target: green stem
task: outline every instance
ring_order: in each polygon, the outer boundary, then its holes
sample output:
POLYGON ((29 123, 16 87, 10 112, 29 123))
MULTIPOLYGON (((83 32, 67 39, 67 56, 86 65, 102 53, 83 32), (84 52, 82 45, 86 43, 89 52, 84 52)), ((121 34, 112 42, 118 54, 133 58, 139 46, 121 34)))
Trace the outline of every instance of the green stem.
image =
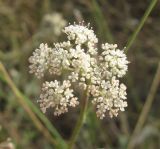
POLYGON ((17 98, 18 101, 23 107, 27 112, 33 121, 40 131, 44 130, 43 131, 44 135, 49 139, 51 140, 54 145, 56 145, 57 148, 66 148, 66 144, 65 142, 57 131, 47 118, 45 116, 25 95, 20 92, 9 76, 9 75, 5 69, 5 68, 1 62, 0 63, 0 80, 1 80, 7 83, 10 87, 17 98), (43 126, 39 120, 40 119, 46 127, 43 126), (52 136, 50 134, 51 132, 52 136), (38 115, 38 119, 37 117, 38 115), (53 141, 54 140, 56 141, 53 141))
POLYGON ((155 5, 158 0, 152 0, 149 6, 145 12, 144 15, 141 20, 138 26, 131 37, 130 37, 126 47, 125 50, 126 54, 127 53, 129 49, 132 45, 136 38, 138 34, 142 28, 145 22, 153 9, 155 5))
POLYGON ((127 149, 132 149, 134 148, 134 144, 133 141, 136 136, 138 133, 142 128, 147 118, 147 116, 149 112, 153 102, 155 98, 154 99, 157 90, 160 83, 160 61, 158 65, 157 71, 153 80, 150 90, 145 103, 141 113, 140 114, 139 118, 136 125, 131 137, 130 136, 130 141, 129 141, 127 149))
POLYGON ((57 144, 56 140, 53 138, 52 137, 48 130, 45 128, 35 114, 25 102, 23 99, 23 98, 21 94, 12 81, 4 67, 2 63, 0 63, 0 72, 3 74, 4 78, 11 89, 14 93, 17 98, 17 100, 22 107, 23 107, 26 112, 30 117, 33 122, 39 131, 43 133, 46 138, 53 144, 55 144, 53 145, 57 144))
POLYGON ((69 143, 68 148, 68 149, 72 149, 77 138, 81 128, 85 120, 87 110, 88 104, 88 85, 87 88, 84 93, 82 98, 82 102, 84 103, 82 103, 80 115, 75 127, 69 143))
POLYGON ((40 111, 38 107, 33 104, 26 96, 22 95, 24 98, 24 99, 26 102, 30 107, 33 111, 35 113, 36 113, 39 118, 50 132, 51 132, 53 139, 54 137, 56 141, 57 139, 57 148, 68 148, 65 146, 67 146, 66 142, 64 140, 57 130, 56 129, 44 114, 40 111))

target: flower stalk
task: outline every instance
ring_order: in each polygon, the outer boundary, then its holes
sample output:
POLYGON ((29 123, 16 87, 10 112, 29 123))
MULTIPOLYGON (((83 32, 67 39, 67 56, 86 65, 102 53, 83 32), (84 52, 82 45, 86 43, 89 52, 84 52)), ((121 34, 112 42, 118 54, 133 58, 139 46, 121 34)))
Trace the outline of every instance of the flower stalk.
POLYGON ((82 103, 81 108, 80 115, 75 127, 69 142, 68 149, 72 149, 74 145, 76 140, 81 128, 82 127, 85 120, 86 114, 87 114, 88 100, 89 96, 88 93, 89 95, 88 89, 88 85, 82 97, 82 101, 81 105, 82 103))
POLYGON ((138 34, 144 25, 144 24, 146 21, 148 17, 152 11, 156 4, 158 0, 152 0, 149 6, 145 12, 143 17, 142 18, 139 24, 132 35, 129 39, 125 49, 126 54, 130 48, 135 40, 136 40, 136 38, 138 34))

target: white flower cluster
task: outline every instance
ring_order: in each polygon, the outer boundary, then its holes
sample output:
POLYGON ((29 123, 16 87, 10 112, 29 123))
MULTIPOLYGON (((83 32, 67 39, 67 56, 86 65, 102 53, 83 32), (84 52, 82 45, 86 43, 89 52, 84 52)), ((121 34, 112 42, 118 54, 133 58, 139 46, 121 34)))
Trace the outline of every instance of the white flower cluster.
POLYGON ((29 62, 32 64, 28 67, 30 68, 30 73, 34 73, 38 78, 40 78, 44 76, 44 72, 48 69, 49 64, 49 60, 48 57, 49 59, 51 52, 52 54, 52 49, 47 47, 49 46, 46 44, 40 44, 40 45, 39 49, 36 49, 33 53, 33 57, 32 55, 29 59, 29 62))
POLYGON ((45 26, 49 27, 54 34, 54 35, 59 36, 61 33, 62 28, 64 28, 67 23, 66 20, 64 20, 63 16, 61 16, 63 15, 57 12, 54 12, 50 14, 46 14, 43 19, 43 26, 45 26))
POLYGON ((96 112, 98 117, 100 117, 100 119, 104 119, 102 118, 105 117, 105 114, 108 109, 110 117, 116 116, 118 115, 118 111, 124 111, 124 108, 127 107, 127 102, 123 100, 127 99, 126 98, 126 86, 123 84, 119 84, 119 80, 115 80, 117 79, 114 77, 111 78, 111 79, 107 81, 103 80, 98 84, 96 85, 92 85, 91 88, 91 94, 94 97, 92 102, 97 105, 97 112, 96 112))
POLYGON ((40 77, 44 76, 44 72, 48 71, 51 74, 53 74, 58 77, 61 76, 65 76, 65 80, 60 83, 59 81, 49 82, 44 83, 42 90, 42 93, 39 100, 42 111, 45 112, 47 108, 52 107, 56 108, 55 109, 54 115, 59 115, 63 113, 68 111, 68 106, 75 107, 78 103, 78 98, 73 95, 77 88, 74 88, 74 83, 78 84, 78 87, 85 90, 88 85, 90 97, 94 105, 96 105, 97 111, 97 116, 102 119, 106 114, 108 110, 110 117, 117 116, 119 111, 124 111, 124 108, 127 107, 126 96, 126 86, 119 83, 119 79, 125 75, 128 68, 128 62, 124 51, 118 49, 116 45, 106 43, 102 44, 102 48, 98 50, 97 47, 98 40, 93 30, 88 25, 87 27, 82 24, 73 24, 75 25, 70 25, 64 28, 63 32, 67 35, 68 40, 61 43, 55 43, 53 48, 48 48, 46 44, 41 44, 39 49, 35 51, 29 60, 31 64, 30 68, 30 72, 40 77))
POLYGON ((0 149, 15 149, 15 146, 11 138, 7 138, 7 140, 3 142, 0 142, 0 149))
POLYGON ((111 44, 105 43, 107 44, 102 44, 102 47, 103 51, 100 57, 100 60, 105 62, 102 64, 102 68, 103 66, 104 70, 108 70, 108 75, 111 76, 123 77, 125 75, 128 68, 127 63, 128 65, 128 61, 126 60, 126 56, 123 51, 122 51, 118 49, 117 50, 117 45, 115 44, 111 44))
POLYGON ((40 100, 38 101, 43 112, 45 113, 47 108, 51 107, 55 108, 54 116, 55 115, 59 115, 68 111, 68 106, 74 107, 80 103, 76 100, 79 99, 73 95, 73 89, 70 89, 71 85, 70 81, 68 80, 64 80, 62 86, 56 79, 53 83, 53 81, 49 82, 45 82, 43 85, 42 90, 42 94, 40 96, 40 100))
MULTIPOLYGON (((82 25, 73 24, 75 25, 70 25, 67 27, 65 27, 64 32, 65 34, 66 32, 69 41, 70 41, 74 40, 72 41, 76 42, 74 43, 79 45, 86 44, 87 48, 88 47, 87 51, 92 54, 94 54, 96 52, 94 47, 95 45, 98 41, 98 40, 93 30, 86 27, 82 25)), ((89 28, 89 23, 88 26, 89 28)))

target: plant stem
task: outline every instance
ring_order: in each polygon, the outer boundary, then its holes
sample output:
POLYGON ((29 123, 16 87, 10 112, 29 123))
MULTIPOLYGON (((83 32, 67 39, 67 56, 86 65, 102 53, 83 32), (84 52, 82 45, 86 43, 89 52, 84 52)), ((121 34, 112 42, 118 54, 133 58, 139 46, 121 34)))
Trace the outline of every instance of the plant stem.
POLYGON ((154 98, 158 87, 160 83, 160 61, 158 65, 157 71, 153 80, 150 90, 145 103, 141 113, 138 120, 134 130, 131 137, 127 148, 129 149, 133 149, 134 145, 134 139, 138 133, 142 128, 147 118, 147 116, 149 112, 153 102, 155 98, 154 98))
POLYGON ((65 145, 64 141, 63 140, 56 130, 48 120, 38 109, 31 101, 20 92, 11 79, 9 75, 5 69, 5 68, 1 62, 0 63, 0 71, 2 75, 2 77, 0 74, 0 80, 1 78, 3 82, 4 80, 9 86, 10 87, 17 98, 17 101, 21 104, 24 109, 28 114, 34 123, 36 127, 37 127, 39 131, 41 131, 44 135, 50 142, 58 147, 59 146, 65 145), (36 113, 39 117, 47 127, 48 129, 45 128, 41 122, 38 118, 37 118, 36 113), (52 135, 50 133, 51 131, 52 135), (53 137, 54 135, 54 139, 53 137))
POLYGON ((38 129, 39 130, 43 133, 45 137, 55 145, 56 143, 56 141, 52 138, 50 134, 47 130, 41 123, 34 113, 30 110, 29 106, 26 104, 25 103, 22 96, 21 95, 13 83, 5 69, 3 65, 0 62, 0 70, 3 74, 6 81, 16 96, 18 101, 22 106, 24 109, 28 114, 34 123, 35 125, 38 129))
POLYGON ((138 34, 142 28, 145 22, 153 9, 156 4, 156 2, 159 0, 152 0, 149 6, 145 12, 144 15, 141 20, 138 26, 131 37, 130 37, 126 47, 125 50, 126 54, 130 48, 135 40, 138 34))
POLYGON ((87 110, 88 104, 88 85, 87 88, 84 93, 82 97, 82 102, 83 102, 82 104, 79 118, 73 131, 71 138, 69 142, 68 149, 72 149, 79 133, 82 126, 85 120, 87 110))
POLYGON ((37 115, 46 127, 50 132, 57 142, 57 147, 59 146, 60 149, 63 148, 68 148, 65 146, 67 146, 66 142, 65 142, 59 133, 49 120, 47 118, 39 109, 39 108, 32 103, 27 97, 23 95, 23 96, 26 101, 26 102, 30 107, 33 111, 33 112, 37 114, 37 115))

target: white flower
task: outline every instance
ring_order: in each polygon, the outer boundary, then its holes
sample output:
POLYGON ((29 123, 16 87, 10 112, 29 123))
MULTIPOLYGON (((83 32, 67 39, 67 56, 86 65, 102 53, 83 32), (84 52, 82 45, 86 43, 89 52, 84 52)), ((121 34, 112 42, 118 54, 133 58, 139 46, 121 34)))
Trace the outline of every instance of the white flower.
POLYGON ((74 96, 74 92, 79 92, 86 89, 88 86, 90 98, 97 109, 96 113, 99 118, 104 118, 108 111, 110 117, 117 116, 120 111, 124 111, 127 106, 126 97, 126 87, 124 84, 120 84, 119 78, 123 77, 126 73, 128 68, 128 61, 126 56, 124 52, 118 49, 116 44, 112 44, 106 43, 101 45, 102 49, 97 50, 97 46, 98 40, 94 32, 91 28, 87 27, 82 24, 74 24, 66 27, 63 31, 67 34, 68 41, 57 43, 54 44, 54 48, 48 48, 47 45, 42 44, 39 49, 35 51, 33 55, 30 59, 31 65, 30 67, 32 72, 38 76, 43 76, 44 72, 48 70, 49 73, 55 75, 55 77, 61 76, 65 76, 65 80, 61 83, 55 80, 56 81, 47 82, 43 84, 42 93, 39 100, 41 109, 45 112, 47 108, 52 107, 55 109, 54 115, 59 115, 63 113, 68 111, 68 107, 70 106, 74 107, 78 104, 77 97, 74 96), (71 84, 73 88, 71 90, 71 84))
POLYGON ((54 110, 54 115, 59 115, 68 111, 68 107, 74 107, 78 105, 80 103, 76 100, 79 99, 73 95, 73 89, 70 89, 71 85, 70 81, 68 80, 64 80, 62 84, 62 86, 59 81, 55 80, 56 81, 46 82, 44 83, 42 88, 42 92, 40 96, 40 100, 38 100, 38 101, 43 112, 45 113, 48 108, 52 107, 56 110, 54 110))
POLYGON ((100 58, 101 62, 99 63, 101 63, 101 67, 103 67, 103 70, 108 70, 107 74, 106 72, 106 77, 111 76, 123 77, 125 75, 128 68, 128 64, 129 62, 127 60, 126 54, 124 54, 124 51, 117 49, 117 45, 116 44, 114 45, 106 43, 104 44, 102 44, 102 49, 104 50, 101 55, 100 58))
MULTIPOLYGON (((82 25, 76 24, 72 25, 70 25, 64 28, 66 29, 62 30, 67 34, 68 40, 74 40, 75 42, 75 44, 82 45, 82 44, 86 44, 86 45, 88 48, 88 52, 91 54, 95 54, 97 53, 97 49, 93 46, 95 46, 96 43, 97 45, 98 40, 92 29, 88 29, 90 28, 85 26, 84 27, 82 23, 82 25)), ((89 26, 89 24, 87 25, 89 26)))
POLYGON ((119 111, 124 111, 124 108, 127 107, 127 102, 123 100, 127 99, 126 98, 126 86, 123 84, 119 84, 119 80, 115 80, 117 79, 114 77, 112 77, 110 81, 104 82, 106 81, 102 80, 101 85, 102 86, 96 86, 91 88, 90 90, 91 95, 94 97, 93 102, 93 104, 95 104, 97 108, 97 113, 96 111, 98 118, 99 116, 102 120, 106 113, 106 111, 110 111, 109 112, 110 117, 117 116, 119 111), (96 88, 96 91, 94 91, 95 89, 93 88, 96 88))
POLYGON ((49 60, 50 54, 52 50, 53 49, 49 48, 47 44, 43 44, 44 43, 40 44, 40 45, 39 49, 36 49, 33 53, 33 55, 29 58, 29 62, 32 64, 28 67, 30 68, 30 73, 34 73, 38 78, 40 78, 44 76, 44 72, 48 69, 49 65, 49 60))
POLYGON ((68 69, 70 64, 68 57, 68 51, 63 49, 64 48, 54 48, 52 54, 50 56, 50 64, 49 64, 50 66, 49 71, 51 74, 60 75, 61 75, 61 74, 63 70, 64 69, 68 69))
POLYGON ((74 72, 72 72, 70 76, 67 77, 73 82, 76 82, 78 79, 78 73, 74 72))
POLYGON ((59 36, 61 33, 62 28, 65 27, 66 23, 67 24, 66 20, 64 20, 63 16, 59 13, 55 12, 54 13, 48 14, 45 15, 43 19, 43 24, 50 27, 51 29, 52 27, 53 33, 57 36, 59 36))

